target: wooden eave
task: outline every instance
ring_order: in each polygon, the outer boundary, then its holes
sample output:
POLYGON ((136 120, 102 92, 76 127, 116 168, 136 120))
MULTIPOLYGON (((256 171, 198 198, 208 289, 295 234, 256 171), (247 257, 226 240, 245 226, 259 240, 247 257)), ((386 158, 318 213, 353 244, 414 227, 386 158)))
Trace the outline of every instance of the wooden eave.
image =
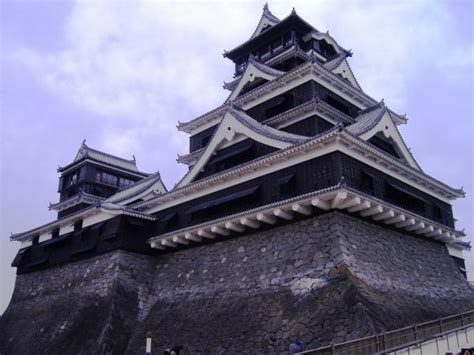
POLYGON ((35 235, 44 233, 63 226, 69 225, 80 219, 90 215, 94 214, 98 208, 97 206, 91 206, 76 212, 69 215, 56 220, 52 221, 41 226, 24 232, 11 235, 10 240, 15 241, 24 241, 29 239, 35 235))
POLYGON ((77 205, 81 203, 93 204, 95 205, 106 199, 100 197, 89 194, 81 192, 79 194, 61 202, 55 203, 49 205, 49 210, 53 210, 57 212, 70 208, 77 205))
POLYGON ((106 202, 121 205, 127 204, 135 200, 140 198, 145 195, 151 193, 166 193, 167 190, 161 179, 161 174, 158 172, 144 179, 138 181, 127 188, 118 192, 111 196, 106 199, 106 202))
POLYGON ((260 63, 254 58, 250 56, 245 70, 240 77, 236 86, 233 88, 231 93, 226 100, 226 102, 235 100, 243 90, 247 84, 251 83, 255 80, 261 79, 271 81, 285 74, 285 72, 274 69, 262 63, 260 63))
MULTIPOLYGON (((311 75, 330 86, 331 91, 342 93, 352 98, 364 109, 378 103, 372 98, 346 81, 325 68, 315 60, 311 60, 289 71, 285 74, 250 91, 235 99, 233 104, 241 107, 253 101, 257 98, 274 91, 278 88, 284 86, 289 82, 299 77, 308 76, 308 80, 311 80, 311 75)), ((178 126, 178 130, 183 131, 190 134, 196 131, 198 128, 211 122, 220 120, 231 103, 227 103, 207 113, 187 122, 179 122, 178 126)), ((397 114, 390 110, 397 124, 406 123, 406 117, 397 114)))
MULTIPOLYGON (((335 109, 321 100, 313 99, 280 114, 261 122, 262 125, 267 125, 276 129, 280 129, 294 123, 299 122, 298 118, 306 115, 310 113, 318 115, 335 125, 341 122, 348 124, 354 123, 354 119, 351 117, 335 109)), ((202 148, 188 154, 178 155, 177 162, 188 165, 194 165, 206 148, 202 148)))
POLYGON ((275 129, 269 126, 262 125, 253 119, 244 112, 239 111, 234 108, 230 108, 214 133, 210 141, 203 152, 190 170, 186 174, 176 185, 177 187, 189 184, 199 173, 212 156, 213 152, 219 149, 219 145, 223 142, 231 142, 237 135, 242 135, 266 145, 269 145, 279 149, 285 148, 292 145, 297 144, 309 138, 308 137, 300 136, 275 129))
POLYGON ((145 213, 121 206, 119 206, 109 203, 102 203, 98 205, 91 206, 77 212, 51 222, 45 224, 41 226, 22 233, 14 234, 11 235, 10 240, 19 242, 31 240, 31 237, 51 231, 55 229, 70 225, 77 221, 101 212, 108 214, 112 218, 118 215, 125 215, 152 221, 157 219, 153 216, 149 215, 145 213))
POLYGON ((272 27, 238 46, 231 50, 224 52, 223 56, 235 62, 237 60, 248 53, 249 53, 256 49, 264 43, 270 40, 278 34, 290 29, 293 28, 297 29, 304 33, 315 30, 313 27, 294 12, 291 13, 291 14, 272 27))
POLYGON ((451 228, 433 221, 351 188, 339 184, 331 187, 241 212, 224 217, 177 230, 150 238, 148 242, 152 248, 163 250, 172 250, 182 246, 187 245, 191 242, 199 243, 204 240, 219 238, 224 238, 234 232, 240 233, 246 230, 257 230, 264 225, 272 225, 276 223, 278 218, 285 220, 292 220, 297 215, 310 216, 313 212, 313 206, 326 211, 337 210, 359 215, 387 225, 405 232, 409 232, 450 245, 455 245, 459 248, 470 250, 461 240, 464 234, 451 228))
POLYGON ((75 162, 69 164, 63 167, 58 167, 57 171, 64 174, 74 169, 84 165, 87 163, 92 163, 99 166, 122 172, 142 178, 145 178, 152 174, 147 173, 136 170, 131 170, 104 162, 99 160, 94 159, 90 157, 83 157, 83 158, 75 162))
POLYGON ((135 204, 131 208, 143 210, 150 214, 205 195, 266 174, 268 169, 280 170, 279 166, 283 164, 287 167, 312 159, 324 153, 335 151, 340 151, 350 155, 357 160, 365 159, 381 170, 386 170, 394 177, 409 184, 414 187, 448 203, 455 198, 464 197, 464 191, 453 188, 419 171, 404 164, 368 143, 337 127, 301 144, 274 152, 252 161, 181 187, 177 187, 168 193, 152 199, 135 204))

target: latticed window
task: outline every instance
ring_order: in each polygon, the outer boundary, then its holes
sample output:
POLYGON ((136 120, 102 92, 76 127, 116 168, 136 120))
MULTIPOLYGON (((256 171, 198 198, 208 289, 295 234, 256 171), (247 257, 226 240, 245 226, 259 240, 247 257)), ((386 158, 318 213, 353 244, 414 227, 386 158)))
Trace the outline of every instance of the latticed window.
POLYGON ((134 183, 134 181, 126 178, 120 177, 119 180, 119 187, 127 187, 132 184, 134 183))
POLYGON ((118 181, 118 177, 116 176, 103 171, 100 171, 100 170, 96 172, 96 181, 111 185, 116 186, 117 186, 118 181))

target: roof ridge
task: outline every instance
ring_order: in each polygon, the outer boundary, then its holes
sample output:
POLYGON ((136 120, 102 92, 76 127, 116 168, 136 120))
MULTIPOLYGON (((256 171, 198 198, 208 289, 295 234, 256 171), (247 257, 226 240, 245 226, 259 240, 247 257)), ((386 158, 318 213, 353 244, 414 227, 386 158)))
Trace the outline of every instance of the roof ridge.
POLYGON ((158 170, 157 172, 153 173, 147 177, 137 181, 129 186, 125 189, 119 191, 105 200, 106 202, 111 203, 119 203, 140 193, 144 191, 152 186, 157 182, 161 182, 166 192, 166 188, 161 180, 161 175, 158 170), (131 195, 126 195, 128 191, 140 185, 141 184, 146 185, 142 187, 137 191, 131 195), (122 194, 123 196, 113 197, 122 194))
POLYGON ((337 68, 348 56, 348 54, 347 53, 342 51, 341 53, 340 53, 335 57, 331 59, 323 64, 326 68, 327 69, 332 71, 333 70, 337 68))
POLYGON ((88 151, 92 151, 97 153, 102 154, 109 157, 124 161, 130 163, 132 163, 135 167, 136 165, 136 159, 127 159, 105 152, 101 151, 97 149, 92 148, 84 144, 84 146, 88 151))
POLYGON ((232 104, 228 111, 231 115, 244 125, 260 134, 268 136, 269 135, 275 139, 284 141, 289 143, 296 144, 308 139, 308 137, 294 134, 279 130, 270 126, 263 125, 241 110, 237 107, 232 104))
POLYGON ((357 117, 361 116, 362 115, 372 111, 381 107, 384 107, 386 110, 387 108, 384 102, 384 100, 382 97, 381 101, 375 104, 374 105, 367 108, 359 111, 357 117))
POLYGON ((285 71, 280 71, 282 70, 275 69, 268 65, 259 61, 253 54, 249 54, 248 64, 252 64, 258 69, 270 75, 282 75, 286 73, 285 71))

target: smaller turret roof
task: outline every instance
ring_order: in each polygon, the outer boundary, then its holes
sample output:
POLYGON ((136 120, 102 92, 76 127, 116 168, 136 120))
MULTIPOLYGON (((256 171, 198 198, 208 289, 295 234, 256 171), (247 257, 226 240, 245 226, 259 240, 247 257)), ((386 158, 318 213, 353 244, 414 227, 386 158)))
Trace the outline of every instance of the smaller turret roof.
POLYGON ((354 124, 348 126, 347 130, 351 133, 358 136, 368 131, 376 125, 384 114, 388 111, 383 100, 382 99, 379 103, 359 112, 359 113, 354 124))
POLYGON ((66 170, 77 163, 85 159, 89 158, 98 162, 137 173, 144 176, 148 176, 149 174, 141 171, 137 168, 135 156, 130 160, 126 159, 107 153, 94 149, 86 145, 86 140, 83 140, 79 149, 72 163, 69 164, 63 167, 58 167, 58 172, 62 172, 66 170))

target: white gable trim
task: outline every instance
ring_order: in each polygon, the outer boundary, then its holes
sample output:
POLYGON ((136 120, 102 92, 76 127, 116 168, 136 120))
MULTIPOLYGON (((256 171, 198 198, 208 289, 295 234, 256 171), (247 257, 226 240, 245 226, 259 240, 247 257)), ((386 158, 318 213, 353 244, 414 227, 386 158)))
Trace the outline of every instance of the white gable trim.
POLYGON ((257 36, 265 29, 270 26, 270 27, 276 25, 278 22, 270 20, 270 19, 264 16, 263 15, 254 33, 251 37, 251 39, 255 38, 257 36))
MULTIPOLYGON (((242 136, 252 139, 261 143, 267 145, 280 149, 286 148, 292 145, 291 143, 267 137, 251 129, 236 119, 231 112, 227 112, 224 117, 211 140, 205 150, 196 163, 187 174, 176 186, 176 188, 184 186, 193 181, 193 180, 205 166, 212 156, 214 152, 220 149, 224 146, 230 145, 229 142, 234 142, 238 140, 241 140, 242 136)), ((269 126, 265 128, 272 130, 269 126)))
POLYGON ((387 138, 391 138, 394 142, 400 154, 406 161, 411 167, 421 171, 421 169, 413 157, 410 151, 403 140, 398 130, 392 120, 388 111, 387 110, 377 124, 368 131, 360 135, 359 137, 364 140, 367 141, 378 133, 380 132, 387 138))
POLYGON ((268 174, 335 151, 340 151, 401 181, 440 200, 449 204, 451 200, 464 196, 463 192, 452 188, 414 169, 374 147, 357 137, 344 131, 340 132, 335 129, 324 135, 304 143, 268 155, 254 161, 231 170, 219 173, 181 188, 177 187, 168 193, 149 201, 140 203, 131 207, 138 209, 144 209, 145 213, 151 214, 196 198, 204 196, 212 193, 268 174))
MULTIPOLYGON (((129 198, 124 199, 117 203, 115 203, 119 206, 124 206, 130 203, 137 201, 141 199, 143 200, 147 200, 161 194, 165 193, 166 191, 161 181, 157 181, 152 185, 148 188, 139 194, 133 195, 133 192, 131 192, 132 196, 129 198)), ((126 195, 122 197, 122 198, 126 197, 126 195)))
POLYGON ((256 29, 250 38, 251 39, 255 38, 256 37, 265 29, 269 26, 273 26, 279 23, 281 21, 273 15, 268 8, 268 4, 265 4, 262 15, 256 29))
POLYGON ((229 97, 227 101, 234 100, 241 92, 244 88, 246 84, 254 82, 258 78, 264 79, 270 81, 276 78, 278 75, 273 75, 266 73, 257 68, 250 60, 245 71, 240 80, 238 84, 229 97))
POLYGON ((332 70, 333 73, 339 75, 345 79, 346 79, 355 87, 360 90, 361 90, 361 88, 356 79, 347 61, 347 59, 344 59, 336 68, 332 70))

